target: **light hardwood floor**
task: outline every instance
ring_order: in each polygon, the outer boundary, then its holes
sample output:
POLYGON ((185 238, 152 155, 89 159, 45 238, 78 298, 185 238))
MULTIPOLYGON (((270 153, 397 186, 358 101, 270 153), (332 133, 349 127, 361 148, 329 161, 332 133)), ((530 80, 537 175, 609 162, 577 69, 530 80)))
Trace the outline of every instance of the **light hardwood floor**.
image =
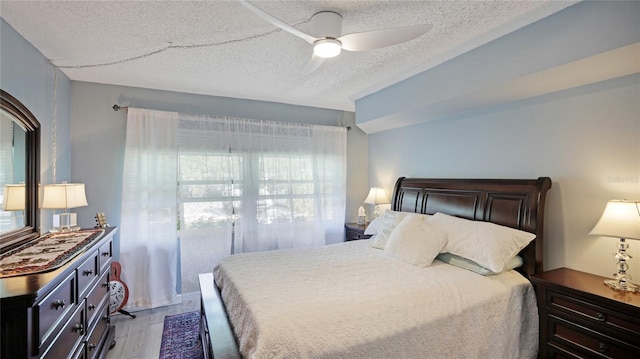
POLYGON ((164 321, 164 317, 168 315, 178 314, 196 310, 200 311, 200 292, 195 292, 182 295, 182 303, 176 305, 135 312, 136 318, 130 318, 130 317, 119 313, 112 315, 111 322, 116 328, 115 338, 117 344, 107 354, 107 359, 158 359, 159 355, 164 321))

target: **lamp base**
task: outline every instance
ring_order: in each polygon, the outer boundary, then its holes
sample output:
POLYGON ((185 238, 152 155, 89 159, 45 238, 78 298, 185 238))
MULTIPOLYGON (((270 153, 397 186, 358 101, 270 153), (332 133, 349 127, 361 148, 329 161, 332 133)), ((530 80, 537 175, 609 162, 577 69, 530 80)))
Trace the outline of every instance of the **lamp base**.
POLYGON ((640 292, 640 288, 631 282, 631 276, 627 274, 628 267, 627 260, 631 259, 631 256, 626 253, 628 246, 624 238, 621 237, 617 246, 618 251, 612 254, 618 261, 617 266, 618 272, 614 274, 614 279, 609 279, 604 281, 604 284, 614 290, 622 292, 640 292))
POLYGON ((614 290, 622 292, 629 292, 640 293, 640 287, 632 283, 620 281, 614 279, 604 280, 604 284, 614 290))
POLYGON ((81 227, 77 225, 77 217, 75 213, 70 213, 66 212, 68 213, 64 213, 58 214, 53 216, 53 226, 50 230, 51 233, 58 233, 80 231, 81 227))

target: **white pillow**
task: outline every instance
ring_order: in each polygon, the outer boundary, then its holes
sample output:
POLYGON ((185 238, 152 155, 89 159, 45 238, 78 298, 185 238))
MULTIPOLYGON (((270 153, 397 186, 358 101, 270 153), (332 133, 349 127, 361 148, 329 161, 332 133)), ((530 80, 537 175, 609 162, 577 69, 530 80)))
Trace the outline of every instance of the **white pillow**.
POLYGON ((382 216, 381 222, 374 240, 372 243, 372 247, 380 249, 384 249, 387 240, 389 236, 393 230, 400 222, 406 216, 406 212, 399 212, 395 211, 387 210, 382 216))
POLYGON ((406 216, 396 227, 389 236, 384 249, 387 254, 410 264, 421 267, 425 267, 430 266, 433 261, 447 242, 447 234, 429 224, 424 217, 414 216, 406 216))
MULTIPOLYGON (((438 254, 436 258, 444 262, 461 268, 466 269, 485 276, 493 275, 498 274, 480 265, 475 262, 463 257, 458 256, 447 252, 438 254)), ((504 270, 506 271, 520 267, 523 265, 523 260, 521 256, 515 255, 508 263, 504 270)))
POLYGON ((379 216, 369 223, 369 224, 366 228, 364 234, 367 235, 372 235, 377 234, 382 221, 383 215, 379 215, 379 216))
POLYGON ((436 213, 428 222, 448 234, 448 241, 442 252, 448 252, 471 260, 495 273, 504 271, 509 261, 523 249, 530 242, 535 238, 535 234, 483 221, 474 221, 447 215, 442 213, 436 213))

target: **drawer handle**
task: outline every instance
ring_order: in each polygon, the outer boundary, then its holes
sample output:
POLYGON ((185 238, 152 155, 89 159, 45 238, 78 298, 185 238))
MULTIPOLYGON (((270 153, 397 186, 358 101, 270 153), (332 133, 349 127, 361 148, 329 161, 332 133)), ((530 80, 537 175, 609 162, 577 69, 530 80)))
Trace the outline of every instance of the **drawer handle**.
POLYGON ((601 313, 602 312, 597 312, 596 315, 596 319, 601 322, 603 322, 607 319, 606 318, 605 314, 601 313))
POLYGON ((107 251, 108 252, 103 252, 100 254, 104 257, 108 257, 109 256, 109 252, 107 251))
POLYGON ((80 323, 75 325, 72 328, 73 332, 79 332, 81 334, 85 333, 84 332, 84 328, 83 324, 80 323))
POLYGON ((94 274, 94 271, 92 270, 84 270, 83 273, 84 276, 90 276, 94 274))
POLYGON ((89 304, 88 306, 88 310, 91 311, 95 309, 97 307, 93 304, 89 304))
POLYGON ((94 350, 97 346, 97 345, 93 343, 88 346, 88 350, 90 351, 94 350))
POLYGON ((110 319, 108 315, 104 315, 102 318, 106 323, 110 323, 110 319))
POLYGON ((62 300, 57 300, 54 302, 52 304, 55 310, 57 310, 65 307, 66 306, 66 302, 63 298, 62 300))
POLYGON ((598 350, 602 353, 606 353, 608 351, 609 347, 605 343, 601 342, 599 342, 598 346, 598 350))
POLYGON ((109 282, 104 282, 100 285, 104 288, 108 288, 109 286, 109 282))

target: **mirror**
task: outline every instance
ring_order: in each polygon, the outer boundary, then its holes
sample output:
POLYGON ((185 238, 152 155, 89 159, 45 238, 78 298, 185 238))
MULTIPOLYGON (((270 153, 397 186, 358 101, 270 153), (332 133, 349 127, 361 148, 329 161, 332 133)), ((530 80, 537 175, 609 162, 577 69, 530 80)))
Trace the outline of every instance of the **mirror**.
POLYGON ((19 101, 4 91, 0 89, 0 160, 2 164, 0 168, 0 192, 2 207, 0 207, 0 254, 29 241, 39 236, 38 186, 39 182, 40 147, 40 124, 32 113, 19 101))

